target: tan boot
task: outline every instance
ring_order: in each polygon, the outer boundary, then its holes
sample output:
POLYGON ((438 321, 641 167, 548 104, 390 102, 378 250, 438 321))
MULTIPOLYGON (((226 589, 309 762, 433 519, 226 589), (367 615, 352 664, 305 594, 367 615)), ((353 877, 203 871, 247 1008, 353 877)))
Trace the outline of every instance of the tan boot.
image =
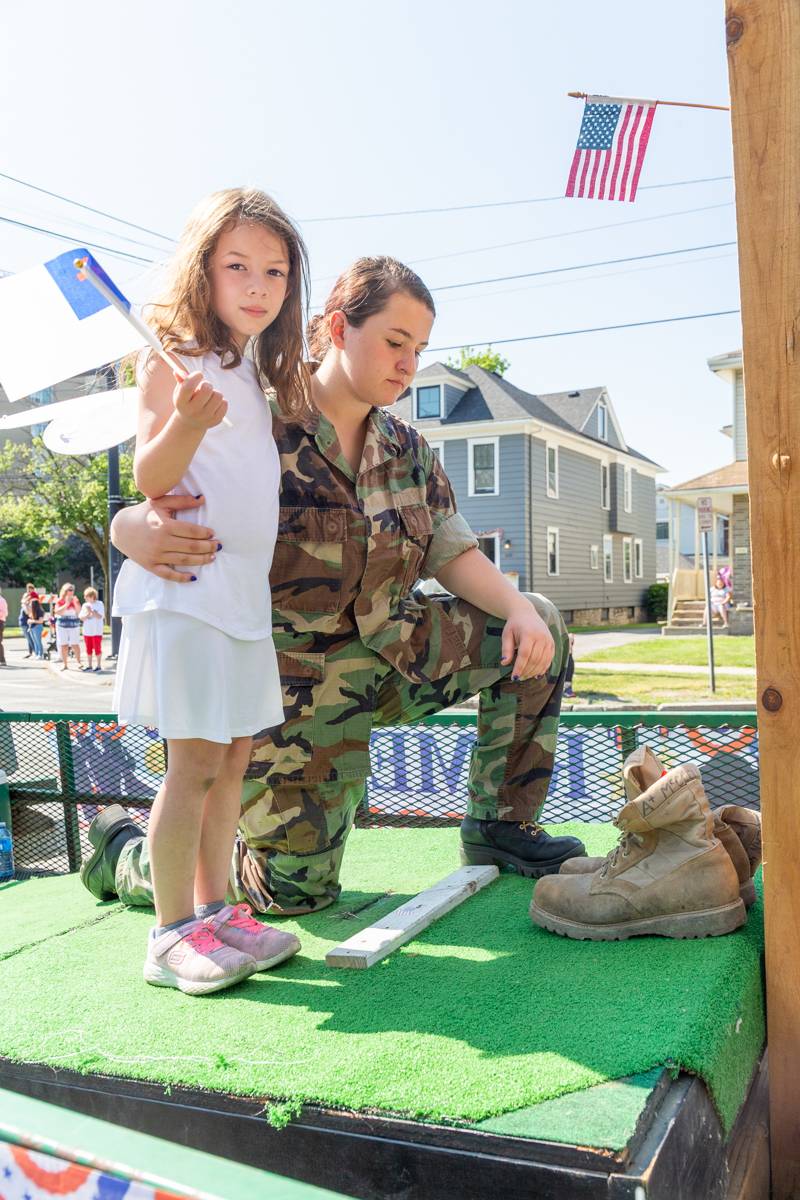
MULTIPOLYGON (((756 893, 752 877, 761 860, 761 832, 760 815, 752 810, 733 805, 714 813, 714 836, 720 840, 728 853, 738 876, 741 898, 748 909, 755 903, 756 893)), ((623 765, 623 781, 628 801, 636 798, 666 772, 658 756, 645 745, 630 754, 623 765)), ((578 859, 567 860, 560 868, 560 874, 592 873, 602 867, 606 858, 585 856, 578 859)))
POLYGON ((728 933, 745 923, 746 911, 739 894, 739 879, 726 849, 713 835, 713 820, 696 765, 684 765, 673 769, 624 806, 614 821, 625 837, 595 873, 545 876, 536 886, 530 912, 533 922, 545 928, 572 938, 598 940, 622 940, 635 936, 656 934, 675 938, 713 936, 728 933))

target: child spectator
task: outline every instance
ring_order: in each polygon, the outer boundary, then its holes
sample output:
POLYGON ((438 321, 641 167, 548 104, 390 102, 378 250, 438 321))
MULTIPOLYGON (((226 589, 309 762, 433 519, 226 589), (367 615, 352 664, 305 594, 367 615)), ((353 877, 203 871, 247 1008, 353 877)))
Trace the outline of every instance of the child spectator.
POLYGON ((83 671, 101 672, 101 661, 103 629, 105 612, 103 602, 99 600, 97 590, 91 586, 84 589, 84 602, 80 610, 79 617, 83 624, 82 629, 88 662, 83 671), (92 668, 92 656, 96 658, 96 665, 92 668))

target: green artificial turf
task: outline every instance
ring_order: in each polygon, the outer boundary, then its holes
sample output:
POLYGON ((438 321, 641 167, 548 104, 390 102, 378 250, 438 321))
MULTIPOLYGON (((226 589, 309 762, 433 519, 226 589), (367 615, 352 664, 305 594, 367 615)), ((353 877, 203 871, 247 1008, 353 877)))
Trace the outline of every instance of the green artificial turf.
MULTIPOLYGON (((0 1057, 286 1101, 306 1101, 358 1110, 380 1110, 425 1119, 472 1123, 529 1108, 554 1098, 669 1063, 703 1075, 727 1128, 745 1093, 764 1035, 760 966, 763 939, 760 904, 752 911, 746 929, 726 937, 697 941, 638 939, 623 943, 570 942, 532 926, 527 915, 532 882, 506 874, 387 959, 366 971, 330 970, 323 961, 326 951, 457 867, 458 830, 355 830, 345 858, 344 895, 334 908, 284 925, 298 932, 304 945, 297 958, 230 991, 199 999, 144 985, 140 971, 152 912, 94 903, 76 877, 30 881, 1 890, 0 951, 6 940, 16 951, 0 962, 1 992, 15 998, 0 1023, 0 1057)), ((615 841, 611 826, 568 826, 583 836, 590 852, 602 852, 615 841)))

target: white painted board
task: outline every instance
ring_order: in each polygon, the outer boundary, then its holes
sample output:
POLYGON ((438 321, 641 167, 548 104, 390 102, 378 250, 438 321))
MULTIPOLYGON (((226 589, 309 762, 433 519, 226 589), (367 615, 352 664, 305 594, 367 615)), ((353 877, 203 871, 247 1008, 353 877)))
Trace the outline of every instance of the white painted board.
POLYGON ((483 866, 464 866, 355 935, 344 943, 328 952, 325 962, 329 967, 365 969, 382 959, 498 877, 499 871, 495 865, 483 866))

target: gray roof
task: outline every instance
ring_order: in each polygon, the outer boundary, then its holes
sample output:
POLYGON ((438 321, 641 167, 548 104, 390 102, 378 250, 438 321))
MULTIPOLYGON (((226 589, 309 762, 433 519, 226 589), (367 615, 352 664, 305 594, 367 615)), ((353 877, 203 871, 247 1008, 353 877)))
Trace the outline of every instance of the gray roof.
POLYGON ((444 372, 463 382, 471 383, 470 376, 464 372, 451 366, 436 361, 417 373, 415 380, 424 380, 426 376, 440 375, 444 372))
MULTIPOLYGON (((577 395, 564 392, 541 395, 527 393, 499 375, 475 365, 469 365, 464 373, 435 362, 417 374, 415 382, 447 371, 473 383, 444 420, 435 419, 413 420, 410 389, 399 399, 392 411, 402 419, 417 426, 424 433, 482 420, 510 421, 532 419, 572 433, 605 447, 607 443, 582 431, 582 427, 605 388, 597 387, 582 389, 577 395)), ((642 461, 658 465, 641 453, 628 446, 628 453, 642 461)))

